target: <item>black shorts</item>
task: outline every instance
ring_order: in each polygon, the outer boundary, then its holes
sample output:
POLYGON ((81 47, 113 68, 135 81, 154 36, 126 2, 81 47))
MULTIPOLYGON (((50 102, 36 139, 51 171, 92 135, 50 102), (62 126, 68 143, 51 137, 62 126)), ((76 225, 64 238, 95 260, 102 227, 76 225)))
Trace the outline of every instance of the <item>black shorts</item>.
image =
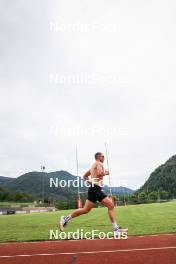
POLYGON ((88 200, 94 203, 96 203, 97 199, 100 202, 106 197, 108 196, 101 190, 101 187, 95 184, 93 185, 95 186, 90 186, 88 190, 88 200))

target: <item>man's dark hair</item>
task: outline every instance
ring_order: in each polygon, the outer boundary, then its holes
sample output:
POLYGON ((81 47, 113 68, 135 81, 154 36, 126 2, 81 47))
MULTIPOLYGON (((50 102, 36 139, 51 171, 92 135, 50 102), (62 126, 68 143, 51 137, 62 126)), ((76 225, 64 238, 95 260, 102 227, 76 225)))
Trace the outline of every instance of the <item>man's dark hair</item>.
POLYGON ((95 159, 99 158, 97 157, 103 154, 101 152, 97 152, 95 155, 95 159))

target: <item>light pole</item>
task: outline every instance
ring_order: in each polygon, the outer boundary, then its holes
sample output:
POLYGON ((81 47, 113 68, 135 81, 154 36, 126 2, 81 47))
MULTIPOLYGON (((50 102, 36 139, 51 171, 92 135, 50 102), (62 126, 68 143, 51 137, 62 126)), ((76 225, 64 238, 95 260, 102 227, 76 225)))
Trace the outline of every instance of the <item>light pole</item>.
MULTIPOLYGON (((79 167, 78 162, 78 154, 77 145, 76 148, 76 175, 78 180, 80 179, 78 178, 79 176, 78 177, 79 171, 78 173, 79 168, 77 167, 79 167)), ((78 198, 80 201, 80 194, 79 181, 78 182, 78 198)))
POLYGON ((158 188, 157 197, 157 202, 160 202, 160 192, 158 188))
MULTIPOLYGON (((105 141, 105 148, 106 154, 107 168, 109 172, 109 160, 108 155, 107 144, 105 141)), ((109 189, 110 195, 112 198, 112 193, 111 184, 111 180, 110 171, 109 173, 109 189)))
POLYGON ((41 166, 42 176, 42 200, 44 206, 44 178, 45 166, 41 166))

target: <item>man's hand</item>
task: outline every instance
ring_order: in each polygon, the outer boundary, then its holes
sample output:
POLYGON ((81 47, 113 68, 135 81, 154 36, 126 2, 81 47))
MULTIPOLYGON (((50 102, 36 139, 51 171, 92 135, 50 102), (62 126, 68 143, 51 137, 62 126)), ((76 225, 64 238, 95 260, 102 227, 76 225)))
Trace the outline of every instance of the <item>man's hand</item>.
POLYGON ((90 170, 86 172, 83 177, 84 180, 87 181, 89 180, 90 172, 90 170))
POLYGON ((105 170, 105 175, 109 175, 109 171, 107 170, 105 170))

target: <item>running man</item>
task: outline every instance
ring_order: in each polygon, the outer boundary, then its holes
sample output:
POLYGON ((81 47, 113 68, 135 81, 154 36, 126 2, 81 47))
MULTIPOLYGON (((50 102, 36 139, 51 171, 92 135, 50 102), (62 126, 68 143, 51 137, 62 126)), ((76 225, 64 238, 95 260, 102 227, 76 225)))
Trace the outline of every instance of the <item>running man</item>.
POLYGON ((108 209, 108 213, 110 220, 112 224, 112 229, 117 237, 119 232, 127 232, 128 228, 119 228, 116 221, 114 209, 114 205, 107 195, 101 190, 101 188, 103 181, 103 177, 107 175, 109 175, 109 171, 105 170, 104 169, 103 164, 104 160, 104 156, 101 152, 97 152, 95 155, 95 162, 92 166, 90 170, 86 172, 84 176, 83 175, 84 180, 90 182, 90 186, 88 190, 88 198, 85 203, 84 208, 80 208, 72 212, 70 215, 66 216, 62 216, 60 220, 60 230, 64 232, 64 227, 70 220, 83 214, 87 214, 94 206, 97 200, 103 205, 107 207, 108 209))

